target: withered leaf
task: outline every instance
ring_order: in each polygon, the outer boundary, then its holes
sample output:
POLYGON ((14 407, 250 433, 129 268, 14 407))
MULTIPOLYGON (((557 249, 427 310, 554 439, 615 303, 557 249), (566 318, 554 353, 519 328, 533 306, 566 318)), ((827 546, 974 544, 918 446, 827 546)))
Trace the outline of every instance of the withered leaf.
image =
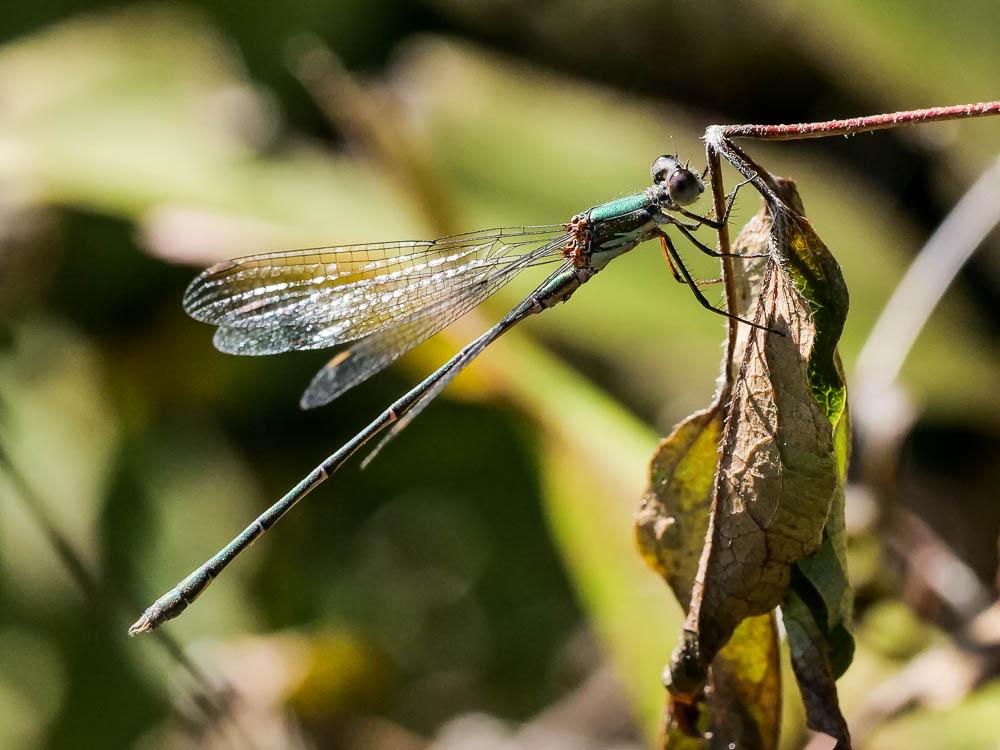
MULTIPOLYGON (((651 461, 649 486, 635 519, 637 544, 646 562, 667 581, 681 605, 687 610, 706 536, 723 424, 723 412, 718 394, 710 407, 687 418, 661 443, 651 461)), ((767 750, 777 747, 779 741, 781 681, 777 633, 773 612, 744 620, 713 661, 705 705, 668 703, 661 732, 661 746, 673 750, 745 748, 767 750)), ((770 226, 759 215, 741 235, 747 255, 766 251, 770 226)), ((739 314, 745 314, 754 297, 752 273, 743 275, 738 293, 739 314)))
POLYGON ((693 414, 682 422, 660 443, 650 463, 650 482, 635 518, 636 541, 641 555, 650 567, 664 577, 681 604, 687 609, 708 526, 708 514, 722 428, 722 409, 716 402, 706 410, 693 414))
POLYGON ((788 640, 793 667, 805 707, 808 727, 835 737, 839 749, 850 747, 850 737, 846 723, 840 711, 835 682, 850 665, 854 652, 854 640, 849 628, 853 605, 853 593, 847 577, 843 482, 846 478, 850 436, 848 411, 845 407, 834 433, 835 448, 842 485, 834 500, 824 531, 822 545, 817 553, 796 563, 792 573, 790 588, 780 609, 788 640))
MULTIPOLYGON (((650 465, 650 484, 635 519, 638 548, 648 564, 665 578, 684 607, 689 601, 708 524, 708 514, 722 428, 721 409, 718 403, 685 419, 659 446, 650 465)), ((723 647, 713 662, 706 712, 691 711, 689 718, 701 726, 697 733, 709 738, 693 737, 694 729, 678 723, 673 712, 666 710, 661 745, 676 750, 735 747, 766 750, 777 747, 780 725, 780 664, 774 616, 769 614, 744 620, 737 628, 730 642, 723 647)))
MULTIPOLYGON (((765 267, 754 312, 754 322, 785 333, 781 336, 754 328, 744 332, 737 353, 738 364, 729 401, 722 408, 723 426, 705 537, 682 638, 669 668, 669 687, 676 703, 691 704, 700 701, 713 661, 747 617, 765 615, 786 601, 795 618, 793 652, 799 678, 810 676, 803 689, 821 697, 809 711, 809 726, 831 733, 846 747, 850 743, 837 703, 834 679, 849 662, 852 644, 847 627, 850 605, 843 554, 843 469, 846 464, 846 391, 835 351, 847 313, 847 293, 839 267, 804 217, 792 182, 777 183, 785 205, 767 206, 748 228, 758 232, 766 225, 770 257, 765 267)), ((691 558, 690 549, 673 557, 691 558)), ((661 552, 651 556, 662 563, 661 552)))

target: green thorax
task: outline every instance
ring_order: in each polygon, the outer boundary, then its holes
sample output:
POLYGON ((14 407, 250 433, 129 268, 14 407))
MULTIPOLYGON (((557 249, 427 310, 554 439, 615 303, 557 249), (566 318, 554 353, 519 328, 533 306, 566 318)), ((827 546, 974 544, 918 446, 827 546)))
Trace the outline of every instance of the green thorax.
POLYGON ((590 210, 588 218, 592 221, 601 221, 619 217, 637 210, 648 208, 653 203, 644 190, 643 192, 627 196, 596 206, 590 210))
POLYGON ((599 270, 614 258, 629 251, 637 245, 653 237, 657 230, 656 211, 652 200, 643 192, 606 203, 591 209, 587 214, 590 229, 589 260, 590 265, 599 270))

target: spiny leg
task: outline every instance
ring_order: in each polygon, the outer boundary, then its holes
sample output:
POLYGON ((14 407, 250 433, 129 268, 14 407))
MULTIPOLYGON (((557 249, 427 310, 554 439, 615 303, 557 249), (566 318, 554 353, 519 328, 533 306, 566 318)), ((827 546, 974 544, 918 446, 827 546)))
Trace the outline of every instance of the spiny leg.
POLYGON ((660 233, 664 240, 663 246, 670 255, 674 263, 683 276, 685 281, 700 304, 707 309, 728 318, 733 319, 759 329, 783 336, 786 335, 780 331, 775 330, 736 315, 711 304, 701 291, 684 264, 668 235, 660 233))
POLYGON ((661 232, 659 237, 663 256, 667 264, 674 279, 679 283, 686 283, 677 270, 672 260, 668 245, 669 241, 665 233, 661 232))
MULTIPOLYGON (((688 283, 678 272, 672 261, 667 245, 666 235, 661 233, 660 238, 660 242, 664 258, 676 282, 686 285, 688 283)), ((717 284, 722 282, 722 278, 716 278, 707 280, 697 279, 694 282, 700 287, 717 284)))
POLYGON ((694 246, 706 255, 717 258, 725 257, 746 258, 754 258, 769 257, 768 254, 755 254, 721 253, 712 249, 697 239, 684 224, 677 222, 671 221, 694 246))
POLYGON ((683 225, 690 229, 696 229, 698 226, 705 225, 717 230, 720 229, 727 224, 732 209, 739 190, 744 186, 750 183, 753 180, 747 179, 736 185, 729 193, 726 200, 726 206, 722 219, 718 220, 700 216, 677 205, 676 210, 682 215, 698 222, 697 226, 693 228, 689 225, 683 225))

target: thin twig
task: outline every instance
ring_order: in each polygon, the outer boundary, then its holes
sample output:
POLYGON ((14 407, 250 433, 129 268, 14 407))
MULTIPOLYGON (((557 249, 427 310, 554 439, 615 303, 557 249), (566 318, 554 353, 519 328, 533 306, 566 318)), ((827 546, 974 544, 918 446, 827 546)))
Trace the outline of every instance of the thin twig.
POLYGON ((828 137, 838 135, 849 135, 924 123, 994 115, 1000 114, 1000 101, 938 107, 811 123, 766 125, 758 124, 748 124, 719 126, 723 135, 729 138, 747 137, 763 140, 787 140, 828 137))
MULTIPOLYGON (((733 312, 738 310, 737 290, 735 285, 734 266, 727 222, 723 222, 717 231, 719 252, 723 254, 721 262, 728 311, 733 312)), ((725 215, 726 200, 720 159, 718 153, 711 144, 706 143, 706 153, 713 196, 715 215, 721 217, 725 215)), ((725 374, 723 385, 719 395, 721 404, 727 401, 732 391, 734 376, 733 360, 736 354, 738 323, 734 318, 728 318, 728 332, 725 374)))
POLYGON ((396 120, 383 101, 360 85, 331 50, 315 37, 305 36, 296 39, 289 51, 289 67, 332 125, 340 131, 350 144, 373 160, 387 174, 393 175, 436 233, 442 236, 457 232, 453 202, 410 132, 395 125, 396 120))
POLYGON ((968 571, 968 566, 946 545, 939 541, 932 547, 937 560, 933 566, 921 565, 917 558, 924 545, 915 544, 912 530, 915 519, 895 501, 900 449, 918 414, 906 391, 898 385, 899 374, 922 329, 962 268, 1000 222, 1000 159, 996 160, 964 195, 925 244, 894 291, 863 346, 855 367, 852 389, 856 427, 862 448, 855 463, 861 468, 861 479, 878 492, 882 499, 882 526, 894 552, 908 562, 909 571, 941 600, 948 603, 963 620, 982 608, 990 595, 968 571), (947 570, 967 581, 965 588, 929 575, 929 571, 947 570), (955 598, 963 589, 966 595, 955 598))
POLYGON ((749 180, 763 197, 775 207, 783 204, 775 189, 775 184, 769 172, 756 164, 752 158, 730 140, 726 135, 724 126, 711 126, 706 129, 704 137, 705 142, 742 174, 745 179, 749 180))
POLYGON ((855 712, 851 722, 858 746, 864 744, 870 734, 890 720, 918 707, 935 708, 957 704, 974 690, 1000 673, 1000 604, 995 604, 975 616, 949 641, 931 648, 914 657, 909 663, 869 690, 866 702, 855 712))
MULTIPOLYGON (((751 158, 723 135, 719 126, 712 126, 706 130, 704 138, 713 188, 716 215, 720 215, 720 199, 724 210, 725 199, 720 160, 721 155, 748 180, 761 194, 770 207, 772 219, 772 233, 780 231, 779 222, 782 213, 787 207, 780 197, 774 178, 751 158)), ((727 346, 727 373, 720 395, 722 404, 728 400, 737 369, 735 359, 738 342, 738 322, 730 317, 727 346)), ((723 276, 726 285, 727 309, 731 312, 739 310, 741 306, 739 295, 735 282, 733 259, 724 255, 722 259, 723 276)), ((718 230, 720 253, 732 253, 727 225, 718 230)))

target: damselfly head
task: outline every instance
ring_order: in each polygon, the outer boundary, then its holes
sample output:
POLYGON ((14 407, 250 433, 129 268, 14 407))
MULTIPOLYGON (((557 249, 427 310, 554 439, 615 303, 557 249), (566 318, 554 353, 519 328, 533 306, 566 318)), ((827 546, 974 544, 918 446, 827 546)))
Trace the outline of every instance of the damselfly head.
POLYGON ((698 175, 690 170, 687 166, 680 163, 676 155, 662 155, 653 162, 651 169, 654 185, 664 185, 671 202, 679 206, 686 206, 695 202, 704 190, 704 183, 698 175))
POLYGON ((662 155, 653 161, 651 169, 651 173, 654 183, 661 183, 667 180, 672 173, 682 167, 676 155, 662 155))

